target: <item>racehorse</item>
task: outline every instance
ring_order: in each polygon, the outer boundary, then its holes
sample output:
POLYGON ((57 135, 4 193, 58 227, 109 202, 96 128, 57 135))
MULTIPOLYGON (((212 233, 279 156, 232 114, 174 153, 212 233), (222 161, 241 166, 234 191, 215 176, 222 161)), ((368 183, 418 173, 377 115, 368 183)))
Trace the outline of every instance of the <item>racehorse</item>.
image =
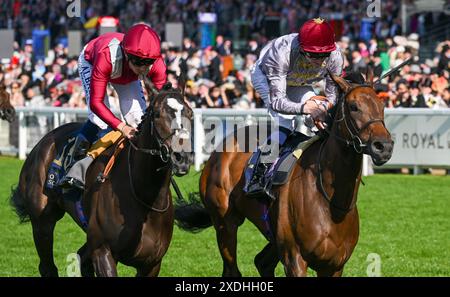
MULTIPOLYGON (((180 89, 175 89, 170 85, 166 85, 159 93, 147 80, 145 83, 147 92, 152 98, 139 126, 134 140, 124 142, 125 146, 117 155, 115 163, 110 172, 103 180, 98 178, 115 149, 115 144, 109 148, 92 163, 87 172, 85 190, 81 203, 88 225, 84 230, 87 234, 87 241, 78 251, 81 261, 81 272, 83 276, 117 276, 116 264, 119 262, 136 268, 138 276, 158 276, 162 258, 167 250, 173 233, 173 207, 170 186, 172 171, 179 176, 186 174, 190 164, 187 150, 174 151, 174 143, 184 148, 190 131, 185 121, 192 118, 192 111, 184 100, 184 83, 180 83, 180 89)), ((79 226, 83 227, 82 221, 73 202, 44 187, 50 163, 71 134, 81 127, 81 123, 70 123, 57 128, 45 136, 32 150, 24 164, 20 174, 18 187, 11 194, 11 202, 22 222, 31 219, 35 244, 40 260, 39 269, 41 276, 58 276, 58 271, 53 258, 53 233, 55 225, 63 216, 65 212, 69 213, 79 226)))
POLYGON ((14 120, 15 116, 15 110, 13 106, 11 105, 10 100, 10 95, 6 90, 6 86, 4 82, 4 77, 0 82, 0 119, 5 120, 11 123, 14 120))
POLYGON ((295 164, 285 185, 272 188, 276 201, 267 203, 265 199, 248 198, 243 191, 245 180, 243 172, 252 153, 239 151, 237 139, 225 139, 224 143, 234 143, 234 151, 212 153, 203 170, 200 179, 200 195, 204 208, 196 201, 190 204, 178 206, 175 210, 175 220, 182 229, 194 231, 213 225, 216 230, 217 242, 223 262, 223 276, 241 276, 237 263, 236 252, 238 228, 247 218, 260 230, 269 241, 262 251, 255 257, 254 262, 261 276, 274 276, 276 265, 281 260, 287 276, 306 276, 308 266, 316 271, 318 276, 341 276, 345 265, 355 248, 359 234, 359 218, 356 204, 358 191, 361 180, 362 161, 363 153, 370 155, 375 165, 381 165, 388 161, 392 155, 393 143, 390 133, 385 127, 383 103, 377 96, 373 88, 373 75, 370 71, 366 78, 371 84, 363 85, 351 84, 341 77, 330 74, 339 87, 340 95, 334 110, 334 117, 324 137, 313 143, 295 164))

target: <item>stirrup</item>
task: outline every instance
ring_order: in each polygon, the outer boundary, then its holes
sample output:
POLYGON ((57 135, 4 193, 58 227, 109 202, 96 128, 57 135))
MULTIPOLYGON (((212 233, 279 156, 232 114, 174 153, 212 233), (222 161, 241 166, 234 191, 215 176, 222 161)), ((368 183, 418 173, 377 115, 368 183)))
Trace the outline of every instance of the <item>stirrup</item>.
POLYGON ((72 177, 68 177, 66 176, 60 181, 59 186, 64 189, 73 188, 77 188, 81 190, 84 190, 84 184, 80 181, 72 177))
POLYGON ((270 184, 270 180, 266 185, 261 185, 260 181, 254 184, 250 185, 249 186, 246 195, 249 198, 261 198, 268 197, 272 200, 276 200, 276 198, 271 190, 270 184))

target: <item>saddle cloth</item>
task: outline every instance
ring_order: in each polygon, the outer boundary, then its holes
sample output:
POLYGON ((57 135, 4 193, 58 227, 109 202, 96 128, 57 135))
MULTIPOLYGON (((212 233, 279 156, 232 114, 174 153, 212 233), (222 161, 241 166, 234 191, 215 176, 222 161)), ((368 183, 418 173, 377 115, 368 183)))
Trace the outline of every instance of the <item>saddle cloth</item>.
POLYGON ((285 184, 288 180, 290 173, 293 168, 295 163, 300 159, 304 151, 320 138, 319 134, 305 140, 304 138, 298 142, 289 145, 286 150, 282 151, 280 156, 274 164, 273 164, 272 168, 273 173, 271 181, 272 185, 281 185, 285 184))
MULTIPOLYGON (((272 186, 277 186, 285 184, 287 181, 294 164, 299 160, 303 152, 312 144, 320 138, 320 136, 316 135, 311 138, 299 132, 295 132, 288 136, 288 137, 280 150, 279 158, 278 156, 263 178, 266 188, 270 188, 272 186)), ((253 156, 249 159, 249 163, 247 165, 247 169, 258 164, 251 164, 253 156)), ((258 152, 254 152, 255 155, 258 152)), ((246 181, 247 184, 250 181, 246 181)))

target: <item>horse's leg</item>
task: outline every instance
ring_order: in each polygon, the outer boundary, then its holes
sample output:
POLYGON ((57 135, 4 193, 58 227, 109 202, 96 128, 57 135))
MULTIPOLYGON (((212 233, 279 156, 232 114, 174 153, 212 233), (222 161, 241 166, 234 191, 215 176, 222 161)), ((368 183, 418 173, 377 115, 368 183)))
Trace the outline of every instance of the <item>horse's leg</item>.
POLYGON ((216 231, 216 237, 220 253, 223 260, 223 271, 222 276, 229 277, 240 277, 241 275, 237 265, 237 233, 238 225, 232 222, 228 222, 222 218, 221 219, 213 220, 216 231))
POLYGON ((94 250, 92 253, 92 261, 96 275, 102 277, 117 277, 117 271, 116 262, 112 255, 112 254, 109 248, 103 245, 94 250))
POLYGON ((149 265, 148 264, 144 266, 137 268, 137 272, 136 277, 146 277, 144 276, 151 277, 157 277, 159 274, 161 266, 161 261, 160 261, 155 264, 149 265))
POLYGON ((94 277, 95 273, 92 261, 88 252, 87 243, 85 243, 77 252, 80 258, 80 264, 81 276, 86 277, 94 277))
MULTIPOLYGON (((54 210, 47 209, 50 213, 42 214, 38 217, 33 216, 31 219, 34 240, 36 249, 40 259, 39 268, 41 276, 50 277, 58 277, 58 270, 54 262, 53 252, 53 248, 54 230, 56 223, 62 217, 64 213, 62 210, 52 209, 54 210)), ((43 212, 47 212, 46 208, 43 212)))
POLYGON ((297 247, 290 247, 292 248, 286 250, 281 253, 281 257, 284 267, 285 272, 287 277, 293 277, 306 276, 307 274, 307 263, 302 257, 297 247))
POLYGON ((275 277, 275 269, 279 261, 279 259, 276 245, 271 242, 269 242, 260 253, 257 254, 254 260, 254 263, 261 277, 275 277))

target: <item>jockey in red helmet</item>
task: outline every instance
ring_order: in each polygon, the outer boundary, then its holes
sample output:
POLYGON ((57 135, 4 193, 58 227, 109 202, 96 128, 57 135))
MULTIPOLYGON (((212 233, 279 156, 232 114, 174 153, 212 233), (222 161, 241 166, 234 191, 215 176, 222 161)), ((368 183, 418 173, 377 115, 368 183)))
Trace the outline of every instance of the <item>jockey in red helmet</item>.
POLYGON ((160 40, 155 31, 145 24, 138 24, 131 27, 125 34, 119 33, 107 33, 89 42, 80 56, 80 73, 87 96, 89 107, 93 114, 90 114, 89 119, 103 130, 108 126, 114 129, 119 130, 128 138, 132 137, 136 127, 139 123, 145 109, 145 102, 138 76, 147 75, 159 90, 166 81, 166 67, 160 53, 160 40), (121 121, 113 115, 105 103, 105 97, 106 87, 108 82, 112 84, 119 96, 120 107, 126 123, 121 121))
POLYGON ((72 168, 60 182, 61 185, 74 185, 80 188, 84 187, 84 171, 80 173, 80 167, 86 168, 92 160, 84 157, 91 144, 103 134, 112 129, 120 131, 127 138, 133 137, 146 108, 146 104, 140 80, 145 75, 150 79, 158 90, 166 83, 167 78, 165 65, 160 53, 160 39, 155 31, 145 24, 138 24, 133 26, 125 33, 106 33, 91 41, 85 46, 79 57, 79 73, 85 93, 89 111, 88 120, 76 136, 73 148, 68 155, 69 164, 66 168, 72 168), (110 110, 108 97, 106 93, 108 82, 112 85, 119 97, 119 103, 123 121, 117 118, 110 110), (83 162, 83 166, 72 166, 83 162))
POLYGON ((303 121, 306 125, 301 125, 300 130, 304 133, 310 133, 313 128, 325 129, 324 123, 327 110, 335 104, 337 87, 331 77, 327 75, 329 70, 332 74, 341 75, 343 70, 344 56, 336 44, 333 29, 329 23, 321 18, 316 18, 306 22, 297 33, 282 36, 269 42, 262 50, 251 74, 253 86, 261 96, 272 117, 279 126, 279 130, 272 134, 269 138, 271 144, 269 148, 265 147, 264 151, 269 151, 269 154, 262 154, 260 149, 252 157, 250 163, 255 166, 249 166, 246 172, 246 185, 244 189, 250 195, 258 195, 264 187, 256 177, 265 175, 265 169, 270 168, 272 163, 278 156, 278 151, 288 136, 294 129, 294 116, 299 115, 307 115, 309 121, 303 121), (325 97, 316 95, 311 84, 325 79, 325 97), (258 168, 255 175, 251 168, 258 168), (263 166, 259 163, 260 155, 263 166))

